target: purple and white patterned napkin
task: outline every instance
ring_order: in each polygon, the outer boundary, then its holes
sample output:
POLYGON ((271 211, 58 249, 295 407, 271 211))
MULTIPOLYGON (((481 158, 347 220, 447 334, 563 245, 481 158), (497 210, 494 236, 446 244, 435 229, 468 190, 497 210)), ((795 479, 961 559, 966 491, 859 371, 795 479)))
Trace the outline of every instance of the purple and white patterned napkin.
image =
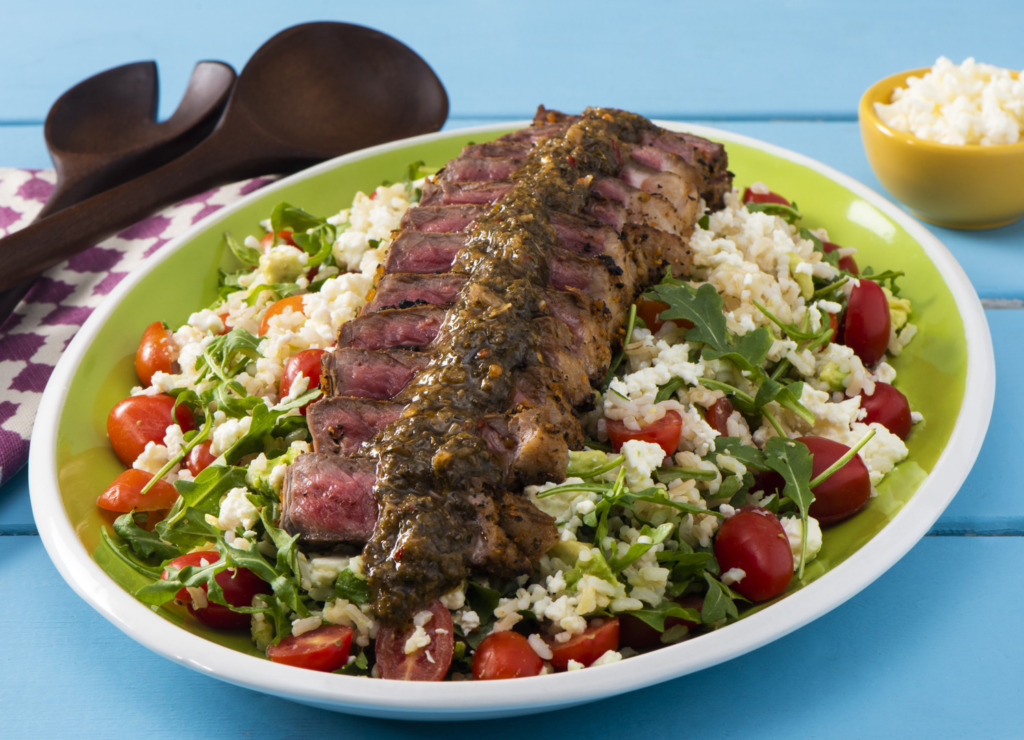
MULTIPOLYGON (((205 217, 270 182, 272 178, 255 178, 209 191, 158 212, 42 274, 0 329, 0 486, 27 463, 30 436, 41 394, 61 353, 90 314, 126 275, 140 267, 152 253, 205 217)), ((54 171, 0 168, 0 237, 31 223, 54 187, 54 171)))

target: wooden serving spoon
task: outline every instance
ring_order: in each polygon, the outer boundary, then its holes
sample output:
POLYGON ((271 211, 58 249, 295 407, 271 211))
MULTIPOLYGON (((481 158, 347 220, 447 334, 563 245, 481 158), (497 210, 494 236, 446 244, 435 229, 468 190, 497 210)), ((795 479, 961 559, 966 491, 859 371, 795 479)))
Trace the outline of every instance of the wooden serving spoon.
POLYGON ((240 73, 221 120, 207 139, 176 159, 148 173, 63 210, 0 240, 0 291, 19 284, 159 208, 220 184, 257 175, 295 171, 325 159, 379 143, 438 130, 447 118, 448 99, 442 84, 427 64, 406 45, 376 30, 344 23, 322 22, 299 25, 282 31, 259 48, 240 73))
POLYGON ((157 123, 158 87, 157 65, 151 61, 128 64, 104 71, 77 84, 62 95, 50 109, 44 125, 44 137, 56 170, 57 180, 54 190, 36 219, 42 218, 159 166, 182 154, 207 136, 219 120, 236 77, 233 68, 221 62, 203 61, 196 65, 179 106, 168 120, 157 123))

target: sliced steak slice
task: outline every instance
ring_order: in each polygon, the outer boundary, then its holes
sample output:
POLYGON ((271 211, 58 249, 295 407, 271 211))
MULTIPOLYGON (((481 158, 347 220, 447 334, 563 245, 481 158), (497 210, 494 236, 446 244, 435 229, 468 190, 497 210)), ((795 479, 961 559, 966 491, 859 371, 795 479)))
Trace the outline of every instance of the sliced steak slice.
POLYGON ((408 308, 418 304, 443 305, 452 303, 467 280, 466 275, 457 273, 425 274, 394 273, 385 275, 378 281, 371 298, 361 310, 361 316, 386 308, 408 308))
POLYGON ((361 544, 370 538, 377 519, 377 504, 373 494, 373 487, 376 480, 376 462, 367 458, 344 457, 331 454, 309 453, 300 456, 287 468, 283 489, 280 526, 291 535, 300 534, 302 542, 314 546, 334 545, 347 542, 361 544))
POLYGON ((438 179, 456 181, 471 181, 504 180, 510 177, 519 166, 526 153, 529 149, 529 145, 518 144, 505 149, 512 149, 517 156, 512 156, 496 154, 478 154, 480 148, 473 152, 467 153, 465 148, 460 156, 446 165, 438 175, 438 179))
POLYGON ((439 206, 435 205, 410 208, 403 217, 400 223, 400 229, 434 232, 455 232, 465 230, 479 217, 489 210, 488 206, 473 205, 439 206))
POLYGON ((466 145, 461 152, 458 159, 467 158, 510 158, 520 162, 526 157, 534 145, 534 141, 527 139, 511 139, 504 137, 493 141, 466 145))
POLYGON ((364 445, 372 441, 376 434, 396 420, 401 414, 406 404, 362 398, 334 396, 319 398, 307 408, 307 417, 315 452, 349 455, 356 455, 363 451, 364 445))
POLYGON ((507 180, 450 180, 436 179, 427 181, 423 188, 423 193, 420 203, 420 207, 442 205, 479 204, 490 204, 497 201, 511 190, 511 183, 507 180))
MULTIPOLYGON (((341 544, 363 545, 371 536, 378 517, 378 506, 372 490, 376 480, 376 462, 369 458, 349 457, 311 453, 299 457, 286 473, 283 490, 280 526, 290 535, 299 534, 302 544, 313 547, 332 547, 341 544)), ((496 497, 481 495, 472 498, 477 512, 473 522, 475 533, 469 560, 474 567, 512 574, 541 555, 557 542, 557 531, 551 518, 510 492, 502 492, 496 497)))
POLYGON ((385 309, 362 315, 342 325, 339 331, 338 347, 355 347, 369 349, 381 349, 395 347, 414 349, 423 348, 434 340, 447 313, 443 307, 434 305, 424 305, 401 309, 385 309))
POLYGON ((428 232, 402 231, 397 234, 390 246, 384 268, 386 273, 439 273, 449 271, 458 252, 465 244, 468 234, 464 232, 428 232))
POLYGON ((394 398, 430 360, 429 354, 400 348, 373 350, 345 346, 323 356, 321 383, 325 396, 346 396, 382 400, 394 398))

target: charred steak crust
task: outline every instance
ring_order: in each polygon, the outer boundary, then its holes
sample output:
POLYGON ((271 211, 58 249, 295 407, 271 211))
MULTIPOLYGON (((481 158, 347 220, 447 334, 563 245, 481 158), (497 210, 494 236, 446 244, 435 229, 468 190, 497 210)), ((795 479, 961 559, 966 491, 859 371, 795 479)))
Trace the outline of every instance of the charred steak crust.
POLYGON ((468 146, 426 186, 422 203, 408 212, 394 238, 384 274, 360 316, 340 329, 338 349, 324 358, 323 398, 308 409, 315 452, 300 457, 284 484, 282 526, 312 546, 365 542, 363 561, 376 614, 385 622, 399 624, 475 571, 505 578, 526 573, 558 537, 554 522, 521 494, 523 485, 562 478, 569 450, 583 445, 578 413, 593 406, 592 384, 604 377, 629 303, 668 268, 685 275, 691 262, 687 241, 697 219, 700 199, 716 204, 730 181, 723 148, 701 138, 661 130, 642 117, 616 110, 589 109, 580 116, 567 116, 540 108, 533 125, 487 143, 468 146))

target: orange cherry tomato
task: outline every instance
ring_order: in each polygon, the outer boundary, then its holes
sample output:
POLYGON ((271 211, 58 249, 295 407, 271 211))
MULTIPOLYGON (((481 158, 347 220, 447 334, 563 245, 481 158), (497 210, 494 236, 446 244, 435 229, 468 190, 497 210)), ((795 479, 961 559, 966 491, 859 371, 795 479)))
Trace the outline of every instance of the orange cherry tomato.
POLYGON ((150 385, 154 374, 159 371, 167 373, 171 373, 173 369, 172 351, 169 332, 162 322, 156 321, 149 325, 144 331, 137 349, 135 359, 135 368, 140 381, 146 386, 150 385))
POLYGON ((259 337, 265 336, 269 328, 269 322, 272 317, 283 313, 288 310, 303 314, 303 294, 297 294, 279 300, 271 304, 266 310, 261 321, 258 332, 259 337))
POLYGON ((132 511, 157 511, 170 509, 178 499, 178 493, 174 486, 161 479, 157 479, 146 493, 142 493, 142 489, 153 480, 153 475, 146 471, 132 468, 121 473, 97 499, 97 506, 105 510, 120 513, 126 513, 132 511))

